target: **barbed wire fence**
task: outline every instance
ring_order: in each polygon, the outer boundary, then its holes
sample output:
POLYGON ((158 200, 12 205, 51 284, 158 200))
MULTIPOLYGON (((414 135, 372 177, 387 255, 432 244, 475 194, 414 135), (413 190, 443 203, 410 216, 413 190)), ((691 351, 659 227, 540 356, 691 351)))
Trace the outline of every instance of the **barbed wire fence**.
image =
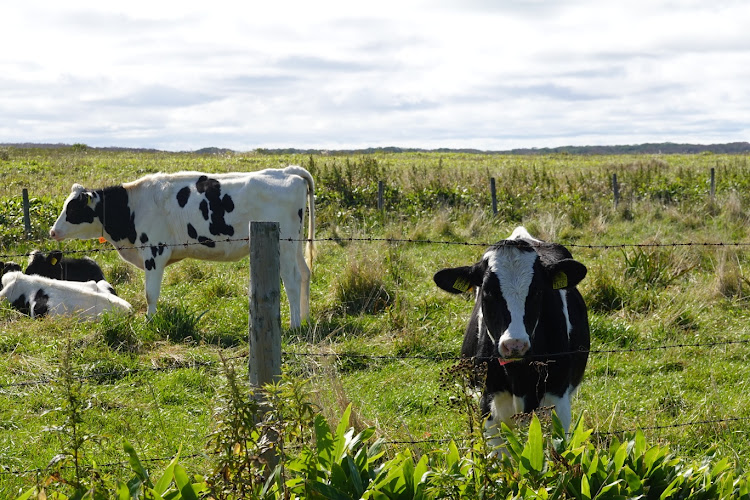
MULTIPOLYGON (((727 242, 691 241, 679 242, 622 243, 583 244, 571 242, 561 242, 565 247, 597 251, 606 251, 618 249, 701 248, 750 248, 750 242, 734 241, 727 242)), ((456 362, 462 360, 460 356, 440 355, 371 355, 347 353, 326 353, 285 351, 281 354, 288 360, 294 358, 321 358, 394 361, 407 361, 414 360, 438 362, 456 362)), ((366 237, 331 237, 310 239, 285 239, 289 241, 311 241, 318 243, 352 244, 357 243, 438 245, 449 245, 471 247, 489 247, 495 243, 422 239, 366 237)), ((75 375, 74 379, 80 381, 118 379, 141 373, 167 372, 185 369, 207 368, 214 369, 219 367, 218 361, 190 361, 163 367, 139 367, 75 375)), ((692 348, 701 349, 725 346, 750 344, 750 333, 747 338, 731 340, 605 349, 593 349, 586 351, 589 355, 611 355, 692 348)), ((637 430, 652 431, 688 427, 746 422, 750 417, 727 416, 722 418, 700 420, 663 425, 644 426, 608 431, 594 431, 593 436, 614 436, 632 433, 637 430)), ((57 380, 51 376, 43 376, 38 378, 0 383, 0 396, 19 388, 48 384, 57 380)), ((64 255, 75 255, 151 249, 151 245, 133 245, 125 246, 63 251, 64 255)), ((468 440, 468 437, 455 436, 441 439, 399 440, 387 441, 392 445, 416 445, 468 440)), ((0 475, 15 475, 20 476, 42 473, 47 468, 37 468, 26 470, 11 470, 6 467, 0 467, 0 475)), ((0 260, 16 259, 30 257, 30 252, 0 255, 0 260)), ((97 464, 98 468, 127 467, 129 462, 113 462, 106 464, 97 464)), ((213 240, 217 243, 248 242, 250 238, 228 238, 213 240)), ((160 244, 164 246, 185 247, 204 244, 198 241, 173 244, 160 244)), ((142 458, 143 463, 160 462, 171 460, 171 457, 142 458)), ((574 353, 568 352, 539 358, 542 363, 556 356, 567 356, 574 353)), ((249 353, 225 358, 230 361, 249 358, 249 353)), ((181 458, 197 458, 207 454, 199 453, 181 458)), ((49 241, 42 240, 35 243, 46 245, 49 241)))

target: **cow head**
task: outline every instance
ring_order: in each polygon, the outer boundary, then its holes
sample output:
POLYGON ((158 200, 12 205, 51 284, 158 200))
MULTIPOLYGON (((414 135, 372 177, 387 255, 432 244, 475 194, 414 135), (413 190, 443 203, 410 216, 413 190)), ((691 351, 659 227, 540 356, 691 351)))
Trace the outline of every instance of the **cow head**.
POLYGON ((99 201, 98 192, 90 191, 79 184, 73 184, 70 195, 65 201, 60 215, 50 230, 50 237, 58 241, 68 238, 91 238, 101 235, 101 223, 97 220, 96 207, 99 201))
POLYGON ((510 239, 501 241, 489 248, 480 261, 473 265, 444 269, 436 273, 433 278, 438 287, 451 293, 460 293, 476 289, 476 302, 475 313, 480 336, 484 330, 493 345, 492 355, 504 360, 523 357, 530 349, 545 301, 556 290, 576 286, 585 276, 587 271, 585 266, 571 258, 569 253, 563 246, 530 239, 510 239))
POLYGON ((37 250, 33 250, 30 255, 25 274, 30 275, 39 275, 49 277, 55 279, 63 279, 63 269, 61 261, 63 256, 62 252, 58 250, 53 250, 46 256, 37 250))

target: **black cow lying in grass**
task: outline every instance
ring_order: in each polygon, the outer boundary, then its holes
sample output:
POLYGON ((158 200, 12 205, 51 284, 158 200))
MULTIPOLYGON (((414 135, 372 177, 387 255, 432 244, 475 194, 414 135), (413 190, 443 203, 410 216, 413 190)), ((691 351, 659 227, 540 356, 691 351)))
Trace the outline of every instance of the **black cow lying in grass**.
MULTIPOLYGON (((46 255, 37 250, 31 252, 25 272, 26 275, 36 275, 58 280, 82 282, 91 281, 99 283, 103 281, 106 283, 102 270, 98 264, 92 259, 88 257, 77 258, 65 257, 60 250, 51 251, 46 255)), ((116 295, 114 289, 107 283, 109 292, 116 295)))

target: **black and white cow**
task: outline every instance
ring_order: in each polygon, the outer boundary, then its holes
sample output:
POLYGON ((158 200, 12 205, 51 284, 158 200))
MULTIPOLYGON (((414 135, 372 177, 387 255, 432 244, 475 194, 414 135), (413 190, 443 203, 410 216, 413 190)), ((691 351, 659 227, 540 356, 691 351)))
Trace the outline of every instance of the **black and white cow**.
POLYGON ((34 318, 49 315, 74 315, 81 318, 94 318, 105 312, 128 312, 132 309, 128 302, 106 291, 106 281, 94 282, 95 281, 82 282, 58 280, 35 275, 27 275, 19 271, 3 274, 2 281, 3 288, 0 292, 0 300, 5 299, 9 301, 13 307, 34 318))
POLYGON ((497 433, 501 421, 511 426, 513 414, 529 412, 540 407, 553 407, 565 428, 569 429, 571 418, 571 397, 581 382, 587 362, 590 339, 587 310, 581 294, 575 287, 586 276, 587 268, 574 259, 566 248, 559 244, 544 242, 530 236, 525 228, 517 227, 509 238, 490 247, 479 262, 471 266, 443 269, 435 274, 434 281, 441 289, 457 294, 474 288, 476 301, 463 341, 461 357, 474 358, 476 363, 487 363, 486 379, 480 407, 487 417, 486 432, 491 436, 497 433))
POLYGON ((78 184, 74 184, 60 215, 50 231, 50 236, 58 241, 68 238, 81 239, 103 237, 115 246, 122 258, 145 271, 145 289, 149 315, 155 313, 165 266, 186 258, 223 261, 237 260, 249 254, 247 241, 250 221, 278 222, 280 230, 280 272, 290 304, 291 326, 296 327, 309 316, 309 296, 314 234, 314 181, 309 172, 298 166, 289 166, 283 169, 269 169, 248 173, 205 174, 197 172, 163 173, 148 175, 132 182, 91 191, 78 184), (303 245, 305 207, 309 207, 308 237, 307 246, 303 245))
MULTIPOLYGON (((28 275, 37 275, 53 279, 84 282, 89 281, 102 282, 106 283, 105 277, 99 265, 92 259, 88 257, 77 258, 65 257, 60 250, 53 250, 46 255, 37 250, 33 250, 30 254, 28 263, 25 272, 28 275)), ((107 283, 109 293, 115 293, 114 288, 107 283)))

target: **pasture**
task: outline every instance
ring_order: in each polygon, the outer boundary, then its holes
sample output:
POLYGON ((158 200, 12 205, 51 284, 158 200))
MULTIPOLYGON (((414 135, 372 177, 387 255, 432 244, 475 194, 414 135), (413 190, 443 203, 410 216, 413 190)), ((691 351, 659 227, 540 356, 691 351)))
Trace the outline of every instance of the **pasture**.
POLYGON ((79 146, 49 150, 8 148, 0 151, 0 260, 22 262, 32 249, 78 252, 96 259, 108 280, 137 312, 132 318, 107 317, 97 322, 22 317, 7 304, 0 305, 0 498, 35 484, 37 472, 77 441, 80 461, 116 468, 125 461, 123 438, 157 469, 180 448, 187 470, 202 473, 213 463, 206 447, 223 378, 219 356, 230 358, 244 377, 247 351, 247 259, 229 264, 187 260, 167 268, 156 318, 146 322, 142 272, 121 260, 112 248, 95 240, 54 242, 45 237, 74 181, 93 189, 132 180, 148 173, 193 170, 212 172, 248 171, 299 163, 316 178, 317 248, 311 291, 311 322, 289 331, 288 307, 282 301, 283 359, 288 375, 310 380, 311 400, 334 423, 350 402, 357 427, 372 426, 394 451, 407 446, 419 454, 452 437, 460 444, 468 433, 466 414, 450 402, 458 390, 446 375, 457 357, 473 301, 441 292, 432 282, 432 274, 443 267, 472 264, 487 245, 508 236, 521 223, 535 236, 564 244, 590 271, 579 287, 589 307, 593 347, 584 381, 573 401, 573 418, 580 416, 603 446, 622 431, 644 430, 647 440, 667 444, 675 453, 700 459, 712 450, 748 470, 750 406, 745 396, 750 389, 750 276, 749 271, 750 171, 747 155, 518 156, 441 153, 300 156, 247 153, 202 156, 188 153, 106 152, 79 146), (79 401, 87 440, 59 432, 72 400, 79 401), (24 236, 21 189, 30 191, 32 232, 29 240, 24 236), (488 178, 497 179, 498 213, 492 214, 488 178), (610 182, 613 172, 619 177, 621 201, 615 209, 610 182), (377 182, 385 181, 384 210, 377 210, 377 182), (66 372, 76 376, 76 397, 65 391, 66 372), (709 169, 716 168, 716 198, 709 197, 709 169))

